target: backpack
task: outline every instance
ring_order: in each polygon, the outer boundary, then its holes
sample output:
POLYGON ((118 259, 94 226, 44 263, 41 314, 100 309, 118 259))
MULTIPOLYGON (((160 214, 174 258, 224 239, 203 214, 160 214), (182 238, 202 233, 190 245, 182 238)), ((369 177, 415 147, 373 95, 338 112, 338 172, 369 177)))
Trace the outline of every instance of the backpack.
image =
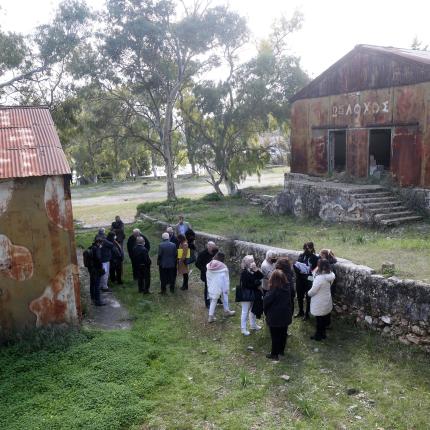
POLYGON ((88 247, 83 253, 83 262, 85 267, 87 268, 91 268, 93 264, 93 252, 92 247, 88 247))

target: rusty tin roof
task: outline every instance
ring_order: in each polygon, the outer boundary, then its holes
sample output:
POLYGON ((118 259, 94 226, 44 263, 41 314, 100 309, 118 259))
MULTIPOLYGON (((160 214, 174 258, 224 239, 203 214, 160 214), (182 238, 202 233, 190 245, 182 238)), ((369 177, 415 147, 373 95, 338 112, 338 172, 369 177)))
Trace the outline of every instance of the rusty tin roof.
POLYGON ((308 98, 314 98, 365 90, 417 84, 430 81, 430 52, 407 49, 369 45, 358 45, 306 86, 299 91, 292 97, 291 101, 308 98))
POLYGON ((64 153, 49 110, 42 107, 0 107, 0 179, 39 176, 63 175, 72 173, 64 153))

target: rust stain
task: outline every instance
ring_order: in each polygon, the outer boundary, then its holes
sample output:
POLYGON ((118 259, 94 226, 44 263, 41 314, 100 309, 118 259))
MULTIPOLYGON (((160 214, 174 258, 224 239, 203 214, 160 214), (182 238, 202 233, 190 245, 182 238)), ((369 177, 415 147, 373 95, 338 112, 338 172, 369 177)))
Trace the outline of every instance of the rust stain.
POLYGON ((36 315, 36 326, 38 327, 61 323, 76 323, 79 318, 77 310, 75 291, 76 287, 79 283, 78 267, 75 265, 68 265, 66 268, 59 272, 46 288, 42 296, 32 301, 29 306, 30 311, 36 315))
POLYGON ((327 150, 327 132, 324 130, 314 130, 311 142, 311 150, 313 165, 312 173, 319 175, 327 173, 328 169, 327 150))
POLYGON ((71 230, 73 226, 72 206, 70 197, 65 189, 65 182, 67 179, 61 176, 56 176, 47 178, 45 189, 45 195, 44 197, 46 210, 48 217, 54 224, 63 229, 67 230, 71 230))
POLYGON ((401 186, 413 186, 419 185, 420 181, 421 172, 420 168, 421 164, 421 139, 416 127, 395 127, 394 134, 392 141, 392 151, 393 155, 392 164, 392 174, 401 186))
POLYGON ((360 177, 366 177, 368 170, 368 130, 364 129, 359 129, 355 130, 349 130, 347 134, 347 172, 353 176, 360 177))
POLYGON ((0 234, 0 272, 9 277, 18 281, 24 281, 31 278, 33 275, 33 260, 30 252, 26 247, 13 245, 7 236, 0 234))

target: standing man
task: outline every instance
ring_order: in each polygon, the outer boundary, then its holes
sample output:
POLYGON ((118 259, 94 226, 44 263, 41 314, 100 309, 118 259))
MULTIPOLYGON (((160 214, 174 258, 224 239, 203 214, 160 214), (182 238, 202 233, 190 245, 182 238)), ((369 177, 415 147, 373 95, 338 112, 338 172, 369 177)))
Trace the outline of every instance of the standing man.
POLYGON ((169 235, 169 238, 170 242, 174 243, 177 249, 179 246, 179 242, 176 236, 175 235, 173 228, 170 225, 166 230, 166 231, 169 235))
POLYGON ((101 277, 102 277, 104 273, 102 264, 101 259, 101 248, 103 240, 104 239, 96 237, 96 238, 91 247, 85 252, 89 252, 88 264, 88 268, 90 276, 90 293, 91 299, 95 306, 103 306, 107 304, 101 301, 100 286, 101 277))
POLYGON ((204 283, 205 287, 204 290, 204 294, 205 306, 209 309, 210 304, 210 300, 208 297, 208 290, 206 274, 207 269, 207 265, 218 251, 216 244, 212 240, 207 243, 206 249, 199 253, 195 265, 199 269, 201 274, 200 278, 204 283))
POLYGON ((172 294, 175 288, 177 269, 176 271, 177 255, 177 249, 176 245, 172 242, 168 232, 162 233, 162 241, 159 246, 158 252, 157 263, 159 267, 160 279, 161 285, 161 289, 160 294, 166 294, 166 286, 169 285, 170 291, 172 294))
POLYGON ((123 222, 120 218, 120 216, 116 216, 114 221, 111 225, 111 229, 116 235, 116 240, 120 245, 123 250, 123 243, 125 239, 124 223, 123 222))
POLYGON ((144 238, 139 236, 136 240, 136 245, 133 251, 133 255, 134 265, 136 269, 136 272, 138 284, 138 292, 145 294, 149 294, 150 286, 150 272, 151 260, 149 256, 148 251, 145 246, 145 242, 144 238))
POLYGON ((133 252, 135 247, 137 243, 136 241, 138 237, 142 237, 144 240, 144 245, 148 252, 150 251, 150 244, 148 239, 141 233, 139 229, 138 230, 137 228, 133 230, 132 235, 128 238, 127 245, 127 250, 132 264, 133 278, 135 280, 137 280, 137 273, 136 268, 134 264, 133 252))
POLYGON ((101 292, 113 292, 108 286, 108 282, 110 270, 110 262, 112 258, 112 253, 113 251, 115 234, 113 232, 109 232, 106 238, 102 239, 101 256, 101 260, 103 267, 104 272, 105 272, 101 278, 101 292))
POLYGON ((176 236, 178 236, 181 234, 184 236, 186 236, 187 231, 191 228, 191 226, 188 222, 184 221, 184 217, 183 215, 179 215, 179 221, 177 225, 176 226, 176 236))

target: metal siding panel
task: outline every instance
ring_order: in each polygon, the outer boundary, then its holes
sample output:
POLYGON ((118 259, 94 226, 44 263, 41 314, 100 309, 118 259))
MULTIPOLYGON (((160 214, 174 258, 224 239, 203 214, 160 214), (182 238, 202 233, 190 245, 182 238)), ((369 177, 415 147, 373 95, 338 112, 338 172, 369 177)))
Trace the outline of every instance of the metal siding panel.
POLYGON ((392 160, 391 167, 393 176, 398 182, 400 186, 417 186, 420 184, 421 168, 421 137, 416 127, 395 127, 392 142, 392 160))
POLYGON ((327 130, 313 130, 312 135, 310 151, 311 155, 310 164, 309 162, 310 168, 308 168, 309 172, 313 174, 320 175, 326 174, 328 171, 327 148, 327 130))
POLYGON ((351 176, 360 177, 367 177, 368 169, 368 129, 356 129, 354 130, 348 130, 347 135, 347 171, 351 176))
POLYGON ((394 88, 394 101, 395 105, 394 114, 394 121, 399 123, 416 122, 421 122, 425 117, 425 108, 423 88, 420 86, 417 85, 413 86, 394 88))

